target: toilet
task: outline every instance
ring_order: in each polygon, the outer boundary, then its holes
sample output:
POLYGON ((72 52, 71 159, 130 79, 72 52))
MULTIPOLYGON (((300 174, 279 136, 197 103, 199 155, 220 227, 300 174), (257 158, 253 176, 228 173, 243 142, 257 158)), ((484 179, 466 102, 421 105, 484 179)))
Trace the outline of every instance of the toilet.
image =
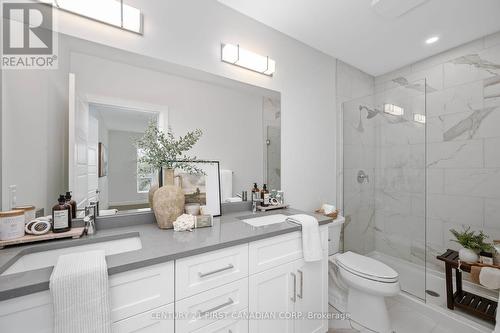
MULTIPOLYGON (((339 253, 331 251, 329 259, 329 303, 340 312, 350 315, 352 327, 364 332, 393 333, 385 302, 385 297, 396 296, 400 291, 399 276, 395 270, 381 262, 369 257, 352 252, 339 253)), ((337 233, 330 230, 330 241, 340 242, 340 238, 332 238, 337 233)))

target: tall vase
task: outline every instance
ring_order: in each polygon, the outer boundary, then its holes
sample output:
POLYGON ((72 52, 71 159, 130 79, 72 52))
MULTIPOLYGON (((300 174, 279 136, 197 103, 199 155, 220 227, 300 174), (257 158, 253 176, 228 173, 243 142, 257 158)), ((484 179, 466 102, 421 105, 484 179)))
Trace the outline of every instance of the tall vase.
POLYGON ((154 192, 153 199, 153 211, 154 211, 158 226, 163 229, 171 229, 173 226, 173 222, 184 212, 185 198, 183 193, 180 187, 174 185, 174 169, 167 169, 163 171, 163 186, 154 192))

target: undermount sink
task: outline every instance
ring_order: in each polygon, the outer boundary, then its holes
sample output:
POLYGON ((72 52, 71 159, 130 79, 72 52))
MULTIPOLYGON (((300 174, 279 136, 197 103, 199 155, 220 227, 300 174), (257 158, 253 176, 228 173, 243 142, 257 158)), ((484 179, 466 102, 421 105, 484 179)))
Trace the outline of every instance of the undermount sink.
POLYGON ((1 276, 54 266, 57 263, 58 257, 62 255, 80 252, 96 250, 103 250, 106 256, 133 251, 141 249, 142 245, 140 238, 138 236, 108 241, 98 242, 90 244, 76 246, 44 251, 31 253, 24 255, 15 262, 6 270, 1 275, 1 276))
POLYGON ((252 218, 242 219, 242 221, 252 226, 257 227, 265 226, 273 224, 285 222, 288 216, 287 216, 283 214, 272 214, 274 215, 269 215, 252 218))

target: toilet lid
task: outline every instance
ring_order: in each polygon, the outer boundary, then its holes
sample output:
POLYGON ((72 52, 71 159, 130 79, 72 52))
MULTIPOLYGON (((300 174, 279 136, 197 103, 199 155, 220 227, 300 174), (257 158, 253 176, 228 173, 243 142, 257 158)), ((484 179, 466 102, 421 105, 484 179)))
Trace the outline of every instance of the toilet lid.
POLYGON ((369 279, 384 282, 398 282, 398 274, 395 270, 381 262, 371 258, 351 252, 350 251, 337 256, 337 262, 340 266, 354 274, 369 279))

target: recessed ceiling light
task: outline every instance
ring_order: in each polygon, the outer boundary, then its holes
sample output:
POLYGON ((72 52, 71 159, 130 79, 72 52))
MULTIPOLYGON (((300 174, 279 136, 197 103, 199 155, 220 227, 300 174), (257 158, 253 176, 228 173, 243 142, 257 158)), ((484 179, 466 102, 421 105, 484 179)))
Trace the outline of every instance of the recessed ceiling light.
POLYGON ((439 37, 438 36, 434 36, 429 38, 425 41, 426 43, 427 44, 432 44, 438 41, 439 39, 439 37))

